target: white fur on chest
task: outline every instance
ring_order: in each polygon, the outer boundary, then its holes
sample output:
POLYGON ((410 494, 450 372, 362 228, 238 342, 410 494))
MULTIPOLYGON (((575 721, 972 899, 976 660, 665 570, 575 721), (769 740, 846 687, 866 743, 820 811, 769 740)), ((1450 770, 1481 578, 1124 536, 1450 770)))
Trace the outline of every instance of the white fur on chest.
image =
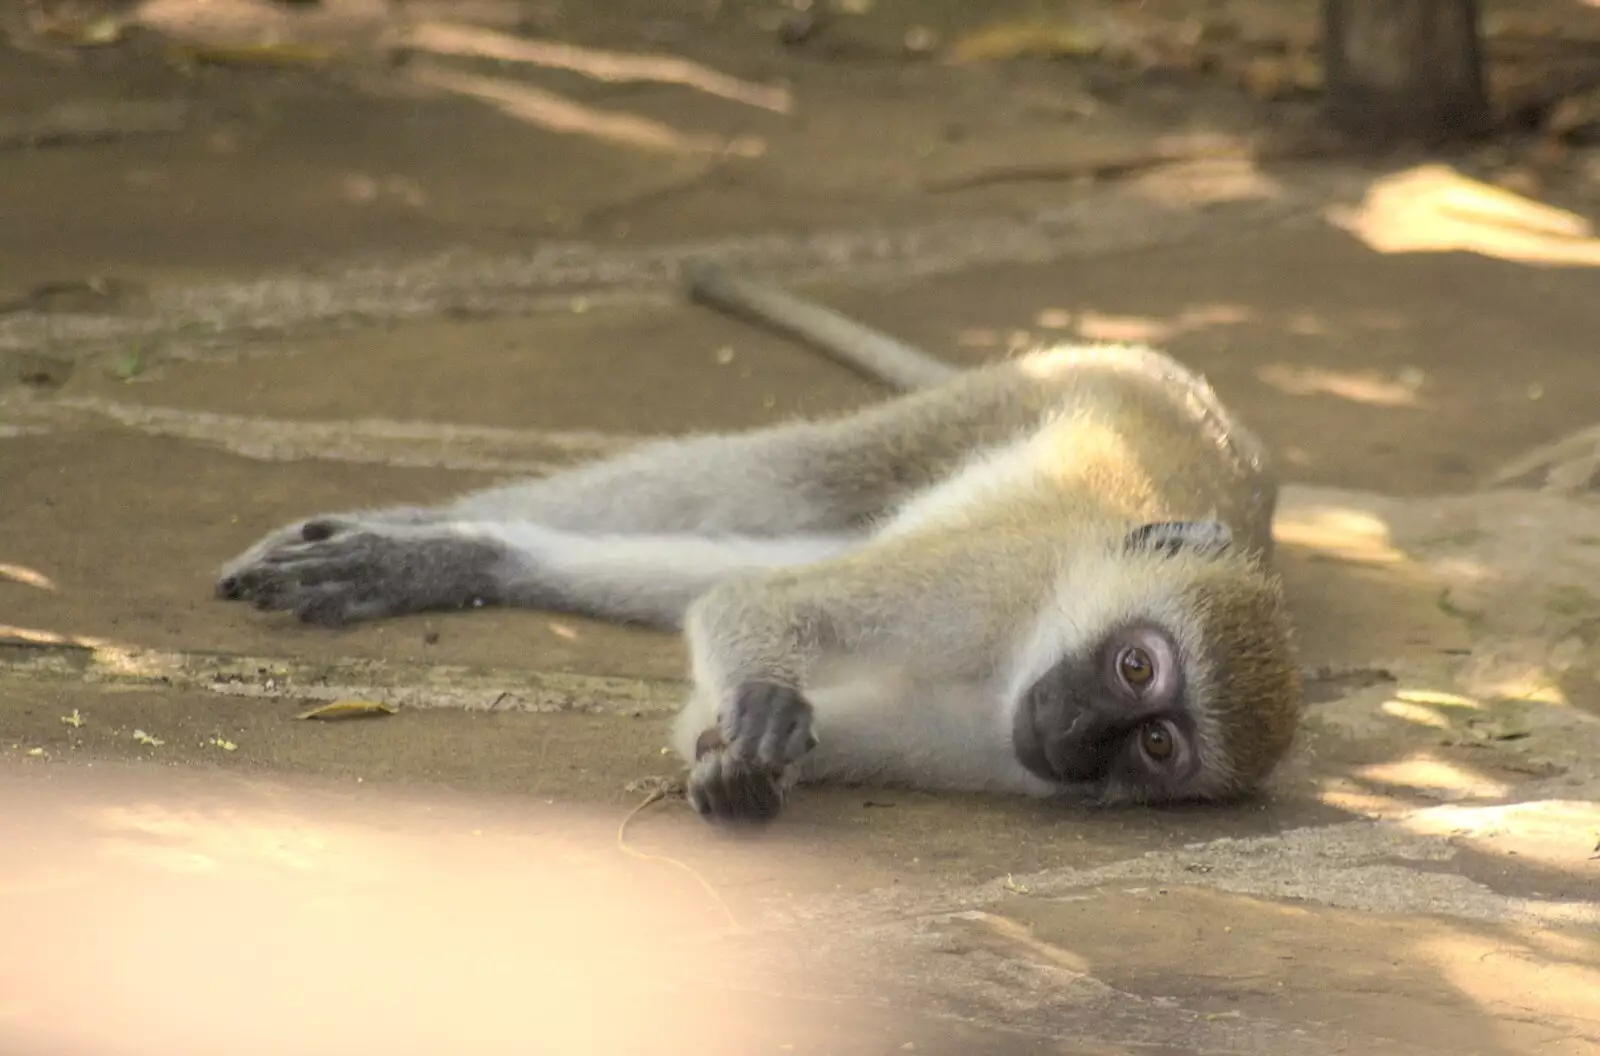
POLYGON ((802 767, 803 781, 853 782, 1034 795, 1051 795, 1055 787, 1032 774, 1017 760, 1012 743, 1012 710, 1002 699, 1002 688, 995 682, 954 682, 932 685, 893 670, 859 670, 824 679, 804 690, 816 710, 817 747, 802 767))

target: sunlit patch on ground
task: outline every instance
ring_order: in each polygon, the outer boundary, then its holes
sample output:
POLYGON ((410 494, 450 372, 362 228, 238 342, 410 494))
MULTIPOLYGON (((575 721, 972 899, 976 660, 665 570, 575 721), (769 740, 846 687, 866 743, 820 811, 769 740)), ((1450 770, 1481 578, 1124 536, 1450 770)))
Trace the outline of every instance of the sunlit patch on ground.
POLYGON ((54 581, 48 576, 37 570, 17 564, 0 563, 0 579, 42 590, 51 591, 58 589, 54 581))
POLYGON ((1416 408, 1426 406, 1419 394, 1423 379, 1417 374, 1403 374, 1395 380, 1370 373, 1352 373, 1280 364, 1266 364, 1256 372, 1260 380, 1285 394, 1294 396, 1329 395, 1372 406, 1396 408, 1416 408))
POLYGON ((1393 544, 1388 526, 1378 517, 1366 511, 1333 507, 1300 507, 1285 511, 1274 523, 1274 536, 1280 542, 1353 562, 1377 564, 1401 563, 1407 561, 1406 555, 1393 544))
POLYGON ((1600 266, 1600 238, 1595 237, 1591 225, 1581 217, 1470 178, 1444 165, 1427 165, 1376 180, 1359 208, 1330 208, 1328 221, 1356 236, 1378 253, 1467 251, 1520 263, 1600 266))
POLYGON ((1464 799, 1497 799, 1507 794, 1509 787, 1506 783, 1493 780, 1459 765, 1423 755, 1407 759, 1357 768, 1354 773, 1357 777, 1380 787, 1409 794, 1420 794, 1430 799, 1449 801, 1464 799))

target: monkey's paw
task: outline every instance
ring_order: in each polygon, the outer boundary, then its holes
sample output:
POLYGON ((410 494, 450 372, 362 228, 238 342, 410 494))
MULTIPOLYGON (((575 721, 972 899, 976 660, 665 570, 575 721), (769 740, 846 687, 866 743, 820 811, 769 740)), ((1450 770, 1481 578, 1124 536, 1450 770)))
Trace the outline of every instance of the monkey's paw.
POLYGON ((721 714, 719 726, 703 732, 696 747, 696 760, 688 782, 688 800, 697 812, 708 819, 731 821, 767 821, 780 812, 797 777, 799 761, 818 743, 812 732, 813 708, 797 690, 772 683, 752 682, 741 687, 731 705, 721 714))
POLYGON ((220 598, 250 602, 259 610, 291 613, 307 623, 330 625, 430 609, 457 607, 493 600, 495 589, 494 571, 504 555, 498 546, 486 541, 445 534, 421 534, 324 518, 273 536, 225 568, 215 587, 220 598))
POLYGON ((696 762, 690 773, 686 791, 687 799, 696 812, 709 821, 730 822, 759 822, 771 820, 781 811, 795 779, 790 772, 741 761, 732 757, 725 746, 705 752, 696 762))

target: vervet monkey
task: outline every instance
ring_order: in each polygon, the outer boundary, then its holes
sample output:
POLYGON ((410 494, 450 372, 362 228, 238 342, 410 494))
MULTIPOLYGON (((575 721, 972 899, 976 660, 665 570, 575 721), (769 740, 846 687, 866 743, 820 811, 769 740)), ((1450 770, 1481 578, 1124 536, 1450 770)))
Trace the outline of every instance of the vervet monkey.
POLYGON ((479 491, 437 508, 393 507, 313 517, 271 533, 221 570, 218 594, 322 624, 488 604, 548 609, 685 630, 694 687, 674 726, 674 744, 689 766, 688 800, 703 817, 771 819, 800 782, 884 783, 1120 803, 1226 799, 1254 790, 1291 746, 1302 696, 1281 589, 1270 567, 1277 486, 1262 444, 1230 415, 1203 380, 1163 354, 1130 346, 1055 347, 958 373, 890 339, 781 293, 705 269, 695 272, 696 295, 803 335, 909 392, 852 414, 743 432, 664 440, 552 476, 479 491))

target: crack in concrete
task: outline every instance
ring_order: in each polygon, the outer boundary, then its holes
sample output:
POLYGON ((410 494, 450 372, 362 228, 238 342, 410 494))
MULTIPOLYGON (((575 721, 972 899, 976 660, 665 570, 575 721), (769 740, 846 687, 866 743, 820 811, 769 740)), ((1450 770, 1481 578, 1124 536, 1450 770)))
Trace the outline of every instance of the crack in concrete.
POLYGON ((1489 922, 1510 922, 1543 927, 1600 927, 1600 899, 1565 900, 1503 895, 1467 877, 1396 864, 1396 860, 1429 863, 1449 861, 1460 852, 1453 839, 1504 819, 1508 813, 1554 809, 1570 801, 1534 798, 1520 803, 1476 808, 1453 805, 1418 809, 1400 818, 1309 826, 1253 838, 1221 838, 1088 869, 1055 869, 995 879, 964 890, 934 893, 887 891, 876 898, 852 897, 848 902, 816 910, 819 919, 834 920, 835 912, 848 919, 853 930, 897 929, 917 921, 927 923, 958 918, 1022 893, 1027 898, 1065 900, 1106 885, 1133 883, 1178 886, 1200 886, 1254 898, 1312 902, 1323 906, 1390 914, 1426 914, 1489 922))
POLYGON ((258 461, 331 460, 412 468, 437 468, 522 475, 545 475, 584 461, 618 453, 646 439, 587 431, 516 429, 380 419, 341 421, 296 421, 142 405, 89 397, 69 397, 46 400, 11 401, 6 408, 31 426, 75 426, 94 419, 108 419, 143 434, 192 441, 258 461))
POLYGON ((0 674, 21 679, 68 679, 94 684, 150 686, 202 690, 228 696, 297 701, 369 700, 399 707, 518 711, 536 713, 581 712, 630 716, 670 714, 681 704, 682 687, 676 683, 560 672, 492 669, 345 658, 318 662, 214 652, 147 649, 95 641, 42 642, 0 633, 0 674))
POLYGON ((959 272, 973 267, 1031 263, 1160 245, 1311 215, 1327 195, 1326 180, 1306 179, 1298 186, 1280 182, 1274 195, 1211 203, 1202 208, 1167 203, 1135 186, 1024 217, 981 217, 878 229, 853 228, 798 235, 772 234, 663 245, 618 247, 579 242, 547 242, 523 257, 489 258, 458 250, 420 259, 358 263, 326 275, 281 275, 153 290, 140 306, 123 314, 16 312, 0 318, 0 350, 69 350, 85 353, 158 342, 168 358, 199 357, 240 346, 255 338, 342 331, 386 321, 415 320, 450 313, 504 313, 585 310, 605 304, 675 303, 685 263, 696 258, 794 283, 821 280, 875 283, 959 272))

